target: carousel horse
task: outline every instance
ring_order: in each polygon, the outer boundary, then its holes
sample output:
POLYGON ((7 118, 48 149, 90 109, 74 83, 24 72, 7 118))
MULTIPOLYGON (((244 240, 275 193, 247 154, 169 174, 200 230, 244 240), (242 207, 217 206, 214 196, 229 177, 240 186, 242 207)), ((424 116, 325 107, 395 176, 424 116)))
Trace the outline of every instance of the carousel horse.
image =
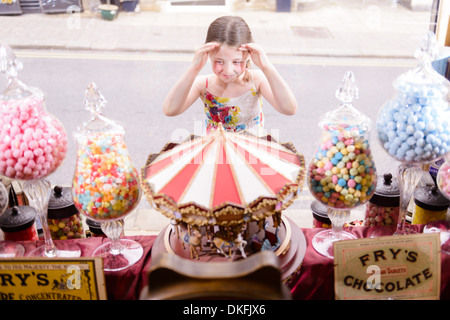
POLYGON ((199 259, 197 252, 197 250, 199 247, 201 252, 202 248, 202 235, 198 230, 194 229, 191 235, 188 229, 188 231, 183 233, 181 239, 182 239, 183 249, 185 248, 184 243, 188 244, 190 249, 191 259, 195 258, 199 259))
POLYGON ((243 239, 241 234, 240 233, 236 239, 232 241, 228 241, 224 240, 223 239, 218 237, 214 237, 213 242, 213 243, 217 250, 219 252, 226 257, 231 260, 232 258, 232 248, 237 247, 239 250, 243 258, 247 257, 245 252, 244 249, 247 243, 248 242, 243 239), (224 251, 228 251, 228 255, 226 252, 224 251))

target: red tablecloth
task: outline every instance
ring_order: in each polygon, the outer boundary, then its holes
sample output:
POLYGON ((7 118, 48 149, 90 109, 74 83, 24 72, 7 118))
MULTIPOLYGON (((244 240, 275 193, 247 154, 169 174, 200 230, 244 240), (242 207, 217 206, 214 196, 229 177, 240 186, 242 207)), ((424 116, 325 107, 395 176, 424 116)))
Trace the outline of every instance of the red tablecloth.
MULTIPOLYGON (((323 229, 316 229, 302 228, 307 244, 307 249, 298 278, 291 286, 291 292, 293 299, 304 300, 330 300, 334 299, 334 277, 333 260, 318 254, 311 245, 311 240, 314 234, 323 229)), ((144 250, 143 257, 136 264, 129 268, 118 272, 105 272, 105 277, 108 299, 111 300, 131 300, 138 299, 141 291, 147 282, 147 275, 151 262, 151 248, 157 236, 134 236, 132 237, 124 237, 137 241, 142 245, 144 250)), ((441 254, 441 299, 445 300, 450 299, 450 255, 446 254, 441 254)), ((76 242, 80 247, 82 252, 82 256, 91 256, 92 252, 100 245, 109 239, 93 237, 93 238, 72 240, 64 240, 76 242)), ((359 238, 367 237, 369 230, 367 227, 351 227, 345 229, 354 234, 359 238)), ((41 242, 22 242, 27 252, 32 251, 37 245, 41 245, 41 242)), ((412 226, 421 232, 424 226, 412 226)))

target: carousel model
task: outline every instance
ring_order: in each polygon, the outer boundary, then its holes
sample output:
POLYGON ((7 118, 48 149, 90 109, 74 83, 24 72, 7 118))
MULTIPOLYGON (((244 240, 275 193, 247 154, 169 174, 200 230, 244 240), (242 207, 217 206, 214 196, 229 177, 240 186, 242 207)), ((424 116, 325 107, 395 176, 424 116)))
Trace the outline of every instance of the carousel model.
MULTIPOLYGON (((270 136, 261 138, 245 133, 227 132, 221 127, 204 137, 192 136, 181 143, 168 143, 160 153, 150 155, 146 165, 141 172, 141 182, 149 203, 171 220, 171 224, 162 233, 161 246, 164 251, 174 253, 187 258, 209 261, 227 259, 231 261, 245 258, 254 253, 264 250, 272 250, 280 257, 286 254, 290 247, 297 248, 298 244, 292 244, 291 221, 282 216, 282 210, 288 207, 297 198, 305 179, 305 158, 297 152, 291 144, 280 144, 270 136)), ((297 226, 296 232, 302 232, 297 226)))

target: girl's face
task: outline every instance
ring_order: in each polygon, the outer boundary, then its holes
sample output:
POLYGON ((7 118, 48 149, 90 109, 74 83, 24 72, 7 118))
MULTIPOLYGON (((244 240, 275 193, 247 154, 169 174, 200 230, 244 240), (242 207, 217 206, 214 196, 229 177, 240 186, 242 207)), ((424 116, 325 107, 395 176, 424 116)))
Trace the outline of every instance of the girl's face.
POLYGON ((233 47, 225 45, 221 45, 218 50, 210 54, 210 58, 212 63, 212 69, 215 75, 225 83, 229 83, 234 81, 240 77, 244 73, 248 56, 247 52, 243 52, 238 49, 238 47, 233 47))

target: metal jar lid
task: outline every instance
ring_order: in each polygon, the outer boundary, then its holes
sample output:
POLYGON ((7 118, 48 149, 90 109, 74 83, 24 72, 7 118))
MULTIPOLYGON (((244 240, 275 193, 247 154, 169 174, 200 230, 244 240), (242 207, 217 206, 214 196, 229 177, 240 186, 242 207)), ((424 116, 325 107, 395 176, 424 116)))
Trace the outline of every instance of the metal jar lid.
POLYGON ((416 188, 414 192, 414 200, 416 205, 424 209, 432 211, 438 211, 447 210, 450 204, 450 201, 444 196, 434 184, 433 186, 424 186, 416 188))
POLYGON ((104 234, 102 230, 101 229, 101 222, 93 220, 89 218, 86 218, 86 222, 88 226, 90 231, 96 234, 104 234))
POLYGON ((7 209, 4 214, 0 216, 0 228, 5 232, 17 232, 25 229, 31 226, 35 221, 36 216, 37 212, 33 207, 27 206, 14 206, 14 207, 7 209))
POLYGON ((54 187, 51 193, 48 205, 48 219, 61 219, 69 217, 78 212, 74 204, 72 196, 72 191, 70 187, 63 187, 59 185, 54 187))
POLYGON ((328 211, 328 207, 327 207, 320 202, 315 200, 311 204, 311 209, 313 212, 313 214, 314 218, 321 222, 326 223, 331 223, 327 213, 328 211))
POLYGON ((393 178, 392 173, 386 173, 381 177, 380 175, 378 178, 377 185, 374 194, 370 200, 370 202, 378 206, 385 207, 398 207, 400 203, 400 191, 397 179, 393 178))

